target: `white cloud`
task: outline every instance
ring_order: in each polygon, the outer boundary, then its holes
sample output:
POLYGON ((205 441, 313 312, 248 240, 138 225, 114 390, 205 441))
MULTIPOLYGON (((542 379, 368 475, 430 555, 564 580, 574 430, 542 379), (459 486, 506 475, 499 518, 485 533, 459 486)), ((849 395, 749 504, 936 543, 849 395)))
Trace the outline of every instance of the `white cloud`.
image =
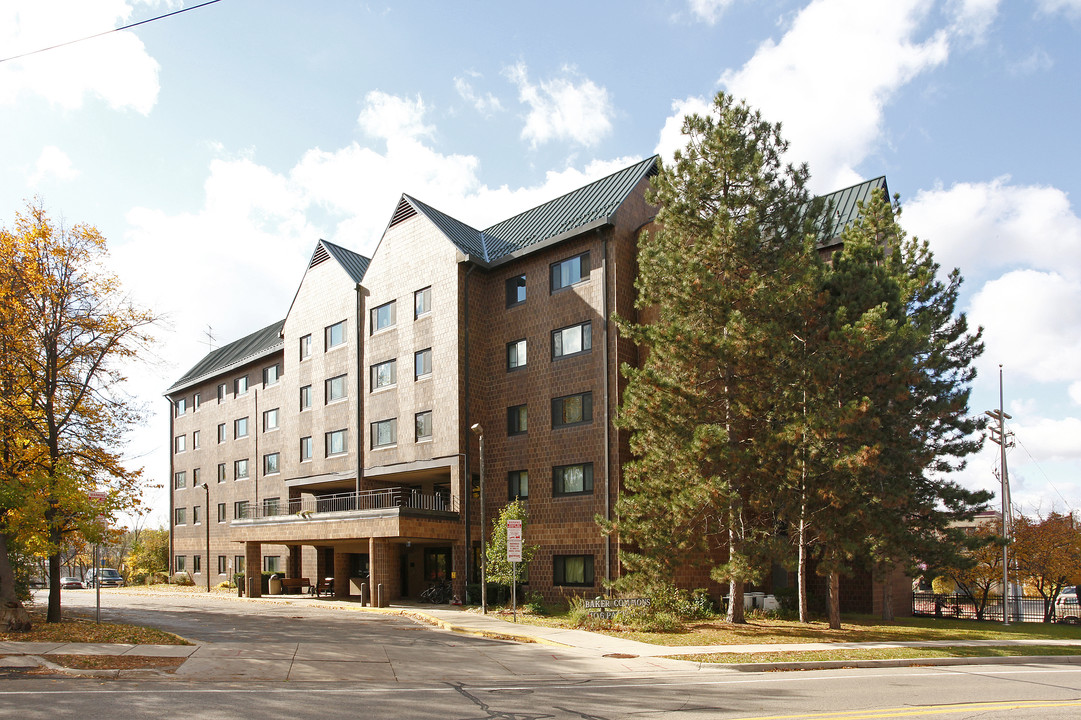
POLYGON ((948 34, 940 29, 921 42, 915 39, 932 5, 925 0, 901 0, 885 3, 856 0, 816 0, 801 11, 779 43, 767 39, 740 70, 724 72, 720 80, 730 93, 761 110, 769 121, 783 121, 785 137, 791 142, 791 158, 809 162, 814 192, 831 191, 862 179, 854 168, 869 154, 880 137, 884 108, 896 90, 919 74, 945 63, 948 53, 948 34))
POLYGON ((470 82, 463 77, 456 77, 454 80, 455 89, 461 97, 469 103, 479 112, 487 116, 495 112, 500 112, 504 109, 499 99, 489 92, 482 96, 477 94, 470 82))
POLYGON ((954 34, 968 39, 974 42, 982 42, 985 38, 986 32, 997 16, 1000 0, 950 0, 947 5, 947 11, 952 17, 953 21, 951 30, 954 34))
POLYGON ((1054 65, 1054 60, 1048 53, 1038 46, 1025 58, 1019 62, 1015 63, 1010 66, 1010 71, 1012 75, 1030 75, 1050 70, 1054 65))
POLYGON ((74 168, 70 159, 63 151, 56 147, 51 145, 43 148, 35 165, 35 169, 28 177, 27 181, 30 186, 35 187, 48 178, 53 178, 60 181, 71 181, 79 175, 79 171, 74 168))
POLYGON ((611 132, 612 126, 610 118, 613 113, 607 90, 597 85, 587 78, 579 78, 571 68, 564 68, 564 76, 534 84, 529 81, 526 66, 520 63, 505 70, 505 75, 518 86, 519 100, 530 107, 521 136, 535 147, 552 140, 568 140, 586 146, 594 145, 611 132))
MULTIPOLYGON (((159 65, 147 52, 141 40, 132 32, 117 32, 0 64, 0 104, 14 104, 22 94, 36 94, 65 109, 79 108, 87 96, 98 96, 115 109, 131 109, 147 115, 156 102, 159 89, 158 78, 159 65)), ((21 0, 5 4, 0 11, 0 45, 6 58, 100 33, 122 24, 131 17, 132 6, 123 0, 21 0)))
POLYGON ((1071 383, 1068 389, 1068 394, 1071 400, 1074 404, 1081 405, 1081 380, 1071 383))
POLYGON ((1009 185, 1009 177, 1001 177, 989 182, 977 183, 957 183, 947 189, 940 187, 920 192, 904 206, 903 224, 911 232, 929 240, 940 263, 946 268, 959 267, 967 277, 984 278, 1006 269, 1018 267, 1060 271, 1072 280, 1081 277, 1081 219, 1074 213, 1066 193, 1054 187, 1009 185))
POLYGON ((1055 13, 1061 11, 1069 13, 1081 13, 1081 0, 1038 0, 1037 4, 1040 11, 1049 14, 1055 13))
POLYGON ((720 18, 726 8, 733 4, 734 0, 688 0, 690 9, 693 15, 705 22, 711 25, 715 24, 720 18))
POLYGON ((673 101, 672 106, 673 114, 667 118, 659 136, 659 140, 654 152, 660 155, 666 164, 672 160, 675 150, 682 149, 686 144, 686 139, 682 134, 683 121, 685 116, 691 114, 705 115, 710 113, 712 104, 710 99, 692 97, 682 100, 673 101))
POLYGON ((1041 383, 1070 382, 1081 378, 1081 281, 1068 279, 1057 273, 1031 270, 1015 270, 985 284, 972 298, 968 313, 971 324, 983 326, 987 350, 978 363, 988 375, 994 363, 1000 363, 1010 369, 1010 373, 1031 378, 1041 383))
POLYGON ((366 105, 360 114, 358 122, 362 129, 370 135, 390 141, 399 139, 414 140, 420 137, 431 135, 433 128, 423 123, 422 119, 426 109, 419 94, 414 101, 378 91, 370 91, 366 97, 366 105))

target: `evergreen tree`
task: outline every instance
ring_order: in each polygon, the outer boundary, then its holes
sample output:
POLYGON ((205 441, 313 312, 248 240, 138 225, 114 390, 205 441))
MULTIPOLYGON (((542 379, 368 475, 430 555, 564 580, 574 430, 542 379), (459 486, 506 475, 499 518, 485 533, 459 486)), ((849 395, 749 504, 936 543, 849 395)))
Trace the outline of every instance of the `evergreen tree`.
POLYGON ((807 170, 782 163, 787 146, 777 125, 768 123, 746 105, 720 92, 709 116, 688 115, 683 128, 688 144, 655 179, 649 200, 658 205, 657 230, 640 238, 637 308, 649 317, 649 323, 619 319, 620 331, 647 350, 642 366, 621 368, 628 381, 618 425, 629 431, 634 460, 625 469, 625 491, 617 502, 615 523, 610 526, 630 548, 620 555, 627 572, 617 583, 625 588, 665 584, 687 557, 728 557, 710 567, 713 578, 730 583, 729 621, 743 622, 743 583, 758 580, 769 563, 776 525, 776 498, 783 482, 777 472, 779 449, 787 447, 783 431, 798 371, 800 309, 811 300, 816 259, 809 242, 807 170))

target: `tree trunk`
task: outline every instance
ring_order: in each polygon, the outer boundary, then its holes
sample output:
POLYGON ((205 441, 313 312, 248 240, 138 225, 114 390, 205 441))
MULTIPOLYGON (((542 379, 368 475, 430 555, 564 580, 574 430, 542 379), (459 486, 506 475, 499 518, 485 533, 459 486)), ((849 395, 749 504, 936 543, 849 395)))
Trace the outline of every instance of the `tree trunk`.
MULTIPOLYGON (((56 551, 48 556, 49 572, 49 601, 46 622, 51 623, 58 623, 62 621, 61 597, 60 579, 61 573, 60 553, 56 551)), ((52 530, 49 535, 54 547, 59 547, 61 538, 59 532, 52 530)))
POLYGON ((891 581, 893 573, 889 571, 883 579, 882 592, 882 604, 881 619, 887 622, 891 622, 895 619, 893 607, 893 586, 891 581))
POLYGON ((729 584, 729 603, 726 621, 733 624, 744 624, 746 621, 744 607, 744 585, 742 581, 733 579, 729 584))
POLYGON ((798 589, 798 618, 801 623, 809 622, 807 588, 807 571, 806 542, 805 538, 806 528, 805 514, 806 510, 805 504, 801 504, 798 540, 798 554, 797 583, 798 589))
POLYGON ((28 613, 16 596, 13 570, 10 563, 8 552, 7 537, 4 533, 0 533, 0 630, 7 632, 28 632, 31 628, 31 621, 28 613))
POLYGON ((838 630, 841 629, 841 624, 839 603, 840 587, 840 573, 835 570, 830 572, 828 578, 829 592, 829 625, 830 629, 838 630))

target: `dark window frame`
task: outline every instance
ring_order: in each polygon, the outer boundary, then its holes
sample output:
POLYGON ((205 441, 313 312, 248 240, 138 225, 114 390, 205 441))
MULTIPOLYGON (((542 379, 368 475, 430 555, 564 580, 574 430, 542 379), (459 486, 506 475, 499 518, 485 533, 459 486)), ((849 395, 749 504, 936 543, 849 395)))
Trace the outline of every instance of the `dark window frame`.
POLYGON ((572 394, 551 399, 551 425, 553 430, 593 424, 592 391, 586 391, 572 394), (581 398, 581 420, 567 422, 563 421, 564 409, 566 405, 566 401, 573 398, 581 398))
POLYGON ((590 252, 587 251, 550 264, 549 271, 550 295, 559 291, 588 281, 590 277, 591 265, 589 261, 590 252), (578 262, 578 278, 562 285, 562 268, 566 265, 578 262))
POLYGON ((508 372, 519 370, 526 367, 528 362, 528 342, 527 338, 522 338, 507 343, 506 348, 506 366, 508 372), (524 345, 525 349, 525 360, 516 364, 512 364, 512 353, 516 362, 521 354, 524 354, 519 352, 519 345, 524 345))
POLYGON ((516 499, 527 500, 529 496, 529 489, 528 470, 524 469, 508 471, 508 500, 513 501, 516 499), (523 474, 525 477, 525 492, 522 494, 522 480, 523 474))
POLYGON ((528 295, 526 281, 526 274, 520 274, 509 278, 505 282, 505 299, 507 308, 517 307, 525 303, 528 295))
POLYGON ((564 587, 594 587, 596 582, 595 569, 595 557, 591 554, 558 554, 553 556, 553 585, 564 587), (568 582, 566 576, 566 561, 572 558, 581 558, 583 562, 583 582, 568 582))
POLYGON ((394 327, 396 326, 396 299, 395 299, 370 309, 370 334, 374 334, 394 327), (381 310, 387 310, 389 317, 387 323, 383 325, 379 325, 379 316, 381 310))
POLYGON ((528 433, 528 404, 520 404, 507 408, 507 431, 508 437, 519 436, 524 435, 528 433), (522 426, 523 412, 524 410, 524 429, 522 426))
POLYGON ((551 356, 554 361, 591 353, 592 349, 592 321, 584 322, 558 328, 551 331, 551 356), (562 334, 566 331, 575 329, 579 330, 579 344, 582 349, 572 352, 563 352, 562 334), (557 336, 561 338, 559 342, 559 349, 557 353, 557 336))
POLYGON ((556 466, 552 470, 552 497, 571 497, 592 495, 594 491, 593 462, 582 462, 556 466), (581 467, 583 475, 583 491, 567 491, 565 473, 567 469, 581 467))

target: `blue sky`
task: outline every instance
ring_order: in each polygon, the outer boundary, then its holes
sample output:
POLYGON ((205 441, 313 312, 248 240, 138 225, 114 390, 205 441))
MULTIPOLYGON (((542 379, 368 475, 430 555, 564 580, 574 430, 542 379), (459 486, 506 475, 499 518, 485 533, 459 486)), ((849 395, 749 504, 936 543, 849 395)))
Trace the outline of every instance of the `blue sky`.
MULTIPOLYGON (((1004 365, 1007 407, 1018 443, 1009 456, 1014 502, 1028 513, 1081 508, 1081 225, 1077 210, 1081 73, 1081 0, 896 0, 890 3, 861 0, 688 0, 575 3, 375 3, 226 0, 180 15, 0 65, 0 222, 8 226, 25 199, 39 194, 55 216, 96 225, 110 239, 114 265, 135 297, 165 316, 156 356, 131 372, 131 392, 148 406, 147 424, 131 436, 130 458, 166 486, 168 441, 162 391, 207 351, 203 332, 209 324, 220 345, 283 317, 316 241, 323 237, 365 254, 372 251, 400 193, 406 192, 476 227, 485 226, 656 152, 668 157, 678 145, 682 114, 705 109, 717 90, 728 90, 783 124, 793 162, 809 162, 814 192, 828 192, 883 173, 904 204, 903 225, 930 242, 944 268, 960 267, 966 279, 962 303, 972 322, 984 326, 987 348, 974 389, 973 412, 998 406, 998 364, 1004 365)), ((7 57, 147 19, 185 6, 172 0, 7 0, 0 9, 0 57, 7 57)), ((971 487, 996 488, 997 449, 990 445, 960 476, 971 487)), ((148 492, 155 524, 167 521, 167 493, 148 492)))

